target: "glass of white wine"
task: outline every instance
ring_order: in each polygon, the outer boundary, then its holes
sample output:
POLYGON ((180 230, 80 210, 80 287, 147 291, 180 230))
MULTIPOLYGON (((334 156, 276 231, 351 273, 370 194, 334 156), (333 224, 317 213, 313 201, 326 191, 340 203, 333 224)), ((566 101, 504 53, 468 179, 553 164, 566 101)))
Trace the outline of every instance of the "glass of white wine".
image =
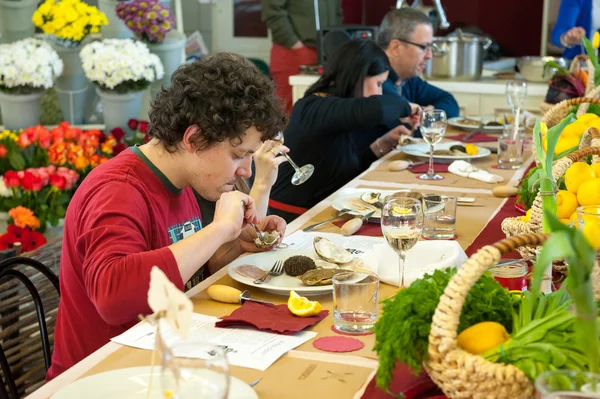
MULTIPOLYGON (((312 175, 314 171, 314 167, 311 163, 300 167, 290 158, 288 154, 284 152, 282 154, 288 161, 295 171, 291 181, 293 185, 299 185, 303 183, 309 179, 312 175)), ((283 132, 279 131, 275 139, 282 144, 284 143, 283 132)))
POLYGON ((404 265, 407 252, 415 245, 421 236, 423 225, 423 214, 421 201, 413 198, 405 197, 389 197, 385 202, 382 209, 381 226, 383 234, 386 239, 388 244, 399 256, 399 288, 403 287, 404 283, 404 265))
POLYGON ((422 111, 421 130, 423 138, 429 145, 429 165, 428 172, 419 176, 419 179, 426 180, 440 180, 444 178, 440 175, 435 173, 433 164, 434 146, 442 140, 444 136, 447 124, 447 117, 445 111, 437 109, 429 111, 422 111))

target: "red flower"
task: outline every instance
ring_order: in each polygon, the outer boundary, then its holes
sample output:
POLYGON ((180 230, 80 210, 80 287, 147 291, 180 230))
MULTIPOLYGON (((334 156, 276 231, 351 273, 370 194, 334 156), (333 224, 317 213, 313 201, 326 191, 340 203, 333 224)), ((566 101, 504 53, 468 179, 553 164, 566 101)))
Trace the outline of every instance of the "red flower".
POLYGON ((99 143, 104 143, 107 139, 107 138, 106 134, 102 133, 99 136, 99 143))
POLYGON ((119 141, 113 148, 113 155, 115 156, 119 154, 120 152, 124 151, 127 147, 124 143, 120 143, 119 141))
POLYGON ((57 174, 54 174, 50 176, 50 184, 60 190, 61 190, 65 189, 67 181, 66 180, 65 176, 57 174))
POLYGON ((45 149, 49 148, 52 142, 52 134, 46 129, 42 129, 38 130, 38 138, 39 146, 44 149, 45 149))
POLYGON ((14 171, 8 171, 4 174, 3 179, 7 187, 18 187, 22 184, 21 183, 18 173, 14 171))
POLYGON ((124 130, 120 127, 115 127, 117 128, 112 129, 110 133, 117 141, 119 141, 123 138, 125 134, 124 130))
POLYGON ((25 171, 23 177, 22 181, 22 185, 25 190, 34 191, 40 191, 42 187, 42 179, 38 176, 35 175, 29 171, 25 171))
POLYGON ((8 151, 4 145, 0 144, 0 158, 4 158, 6 155, 8 151))
POLYGON ((143 133, 148 133, 148 122, 146 121, 140 121, 139 124, 139 131, 143 133))
POLYGON ((28 249, 25 249, 25 251, 31 251, 36 249, 45 244, 46 244, 47 240, 46 239, 42 233, 36 231, 32 231, 30 236, 29 247, 28 249))
POLYGON ((136 130, 138 126, 138 120, 131 118, 133 119, 129 119, 128 123, 127 123, 129 128, 132 130, 136 130))
POLYGON ((16 242, 21 242, 21 247, 23 252, 34 250, 43 245, 47 242, 46 238, 40 233, 35 231, 31 231, 28 227, 20 228, 12 224, 7 226, 7 233, 2 235, 0 238, 0 250, 12 248, 16 242))

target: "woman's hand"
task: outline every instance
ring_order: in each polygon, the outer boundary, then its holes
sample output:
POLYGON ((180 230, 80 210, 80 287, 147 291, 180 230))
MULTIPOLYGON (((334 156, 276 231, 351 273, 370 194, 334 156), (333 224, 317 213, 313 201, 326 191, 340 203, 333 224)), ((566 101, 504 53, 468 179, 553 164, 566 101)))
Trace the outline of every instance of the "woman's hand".
POLYGON ((581 27, 573 27, 561 36, 561 43, 565 46, 573 46, 579 44, 586 33, 585 29, 581 27))
POLYGON ((371 148, 373 152, 376 156, 380 157, 388 153, 397 147, 399 140, 401 135, 406 135, 410 136, 411 132, 403 125, 400 125, 395 128, 389 131, 385 134, 376 140, 371 144, 371 148))
POLYGON ((253 156, 256 169, 256 176, 253 184, 261 186, 267 189, 270 189, 277 179, 279 165, 287 160, 284 156, 280 156, 280 154, 289 152, 289 148, 285 147, 277 141, 266 140, 259 148, 253 156))

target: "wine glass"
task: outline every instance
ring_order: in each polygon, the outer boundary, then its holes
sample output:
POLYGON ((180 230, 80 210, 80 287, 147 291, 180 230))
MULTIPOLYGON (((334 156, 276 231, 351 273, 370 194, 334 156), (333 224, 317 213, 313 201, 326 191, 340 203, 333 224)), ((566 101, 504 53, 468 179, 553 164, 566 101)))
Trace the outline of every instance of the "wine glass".
POLYGON ((399 287, 403 287, 404 283, 404 266, 406 254, 418 241, 423 229, 423 214, 421 201, 410 197, 389 197, 386 200, 382 209, 381 226, 383 234, 386 239, 388 244, 399 256, 399 287))
MULTIPOLYGON (((288 154, 284 152, 282 155, 287 159, 291 166, 295 169, 295 173, 293 176, 291 181, 293 185, 299 185, 303 183, 309 179, 312 175, 314 171, 314 166, 310 164, 305 165, 299 168, 296 163, 292 161, 288 154)), ((284 143, 283 132, 279 131, 275 139, 282 144, 284 143)))
POLYGON ((161 385, 164 398, 177 399, 199 398, 212 399, 224 399, 228 396, 230 376, 229 366, 223 347, 195 342, 182 342, 163 349, 162 360, 161 385))
POLYGON ((516 115, 516 111, 521 108, 524 102, 525 98, 527 94, 527 83, 523 81, 508 81, 506 85, 506 94, 507 100, 512 112, 513 116, 513 123, 516 123, 515 119, 516 115))
POLYGON ((434 170, 433 163, 434 145, 440 142, 444 136, 447 124, 447 117, 445 111, 437 109, 429 111, 423 111, 421 121, 421 130, 423 138, 429 145, 429 165, 428 172, 419 176, 419 179, 426 180, 440 180, 444 178, 440 175, 435 173, 434 170))

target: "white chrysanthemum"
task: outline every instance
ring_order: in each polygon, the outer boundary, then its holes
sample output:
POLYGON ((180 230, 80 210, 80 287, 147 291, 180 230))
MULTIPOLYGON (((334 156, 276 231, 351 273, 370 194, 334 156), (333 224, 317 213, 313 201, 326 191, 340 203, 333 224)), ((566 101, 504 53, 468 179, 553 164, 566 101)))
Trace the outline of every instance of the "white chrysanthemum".
POLYGON ((106 39, 101 41, 97 41, 84 46, 80 53, 83 69, 88 79, 102 87, 112 89, 125 82, 145 80, 149 84, 164 74, 164 69, 158 57, 150 53, 148 47, 142 42, 129 39, 106 39))
POLYGON ((6 185, 2 177, 0 175, 0 197, 4 197, 7 198, 12 197, 12 192, 6 185))
POLYGON ((53 86, 55 79, 63 72, 63 65, 62 61, 58 55, 49 44, 42 40, 35 38, 29 38, 6 45, 0 45, 0 85, 9 88, 20 87, 49 88, 53 86))

